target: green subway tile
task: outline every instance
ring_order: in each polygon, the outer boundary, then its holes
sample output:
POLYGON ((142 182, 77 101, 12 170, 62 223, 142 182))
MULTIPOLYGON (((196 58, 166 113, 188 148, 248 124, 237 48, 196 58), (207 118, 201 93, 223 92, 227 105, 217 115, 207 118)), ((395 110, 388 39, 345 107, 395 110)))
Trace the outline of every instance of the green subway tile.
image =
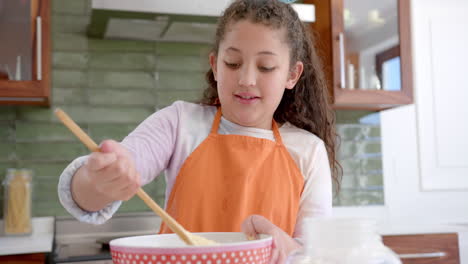
POLYGON ((56 70, 57 68, 78 69, 85 69, 87 68, 88 58, 89 57, 87 52, 66 52, 58 51, 53 53, 53 66, 56 70))
POLYGON ((204 73, 208 70, 210 66, 209 67, 208 57, 192 56, 171 56, 165 55, 167 56, 158 56, 156 63, 158 71, 194 71, 204 73))
POLYGON ((368 132, 369 130, 368 126, 354 125, 337 125, 337 131, 341 138, 341 140, 350 141, 361 140, 367 137, 368 132))
MULTIPOLYGON (((147 117, 154 112, 152 107, 144 107, 140 106, 130 107, 107 107, 97 106, 75 105, 55 105, 64 111, 80 126, 84 129, 87 128, 82 124, 106 122, 111 123, 138 123, 142 121, 147 117)), ((32 121, 43 121, 60 122, 53 112, 53 109, 42 109, 31 107, 23 108, 19 112, 19 120, 32 121)))
POLYGON ((72 88, 55 88, 54 86, 53 91, 53 95, 52 100, 54 104, 82 104, 88 102, 87 98, 86 89, 72 88))
POLYGON ((158 91, 157 94, 157 103, 158 101, 157 107, 160 108, 170 105, 175 101, 180 100, 191 102, 195 102, 199 101, 202 97, 202 92, 200 91, 192 91, 186 90, 188 91, 158 91))
POLYGON ((84 145, 80 142, 73 143, 65 142, 48 142, 44 143, 40 142, 33 143, 16 143, 17 151, 17 158, 24 160, 69 160, 86 154, 89 152, 84 145))
MULTIPOLYGON (((124 201, 121 206, 118 210, 118 213, 131 212, 135 212, 146 211, 150 210, 143 201, 136 196, 134 196, 134 197, 127 201, 124 201)), ((149 194, 148 194, 148 195, 152 196, 149 194)))
POLYGON ((17 120, 32 121, 59 121, 55 116, 53 113, 53 109, 49 108, 40 108, 32 106, 23 106, 20 108, 18 108, 17 120))
POLYGON ((92 106, 63 106, 61 107, 75 122, 96 123, 139 123, 154 112, 152 107, 142 107, 138 106, 132 107, 120 107, 122 106, 114 107, 92 106))
POLYGON ((370 111, 352 110, 337 110, 336 113, 336 123, 339 124, 357 124, 359 123, 359 119, 370 114, 375 113, 370 111))
POLYGON ((98 107, 92 107, 89 112, 88 123, 100 123, 104 122, 113 123, 139 123, 141 122, 154 112, 152 107, 116 107, 112 108, 98 107))
POLYGON ((33 186, 34 196, 38 201, 45 200, 53 199, 57 199, 58 195, 57 193, 57 189, 59 178, 58 176, 54 178, 44 178, 46 177, 38 178, 34 178, 33 181, 33 186))
POLYGON ((165 194, 166 183, 165 182, 164 175, 162 172, 160 175, 156 177, 153 181, 149 183, 144 186, 145 190, 146 190, 156 196, 164 196, 165 194))
POLYGON ((344 188, 356 188, 358 184, 357 178, 356 177, 354 173, 346 172, 348 173, 344 173, 341 182, 341 187, 344 188))
POLYGON ((360 159, 345 159, 339 161, 343 169, 343 175, 357 175, 361 173, 361 166, 360 159))
POLYGON ((16 138, 17 142, 46 141, 55 141, 72 140, 76 140, 76 138, 65 126, 60 123, 35 123, 19 121, 16 124, 16 138))
MULTIPOLYGON (((3 161, 1 162, 0 163, 0 182, 2 182, 6 176, 7 172, 7 169, 12 168, 17 168, 17 163, 14 161, 3 161)), ((1 195, 0 198, 2 197, 1 195)), ((1 187, 0 189, 2 189, 1 187)))
POLYGON ((121 90, 113 89, 115 90, 93 89, 88 90, 89 98, 89 103, 96 105, 141 105, 156 106, 156 97, 153 91, 149 90, 121 90))
POLYGON ((113 70, 117 69, 138 70, 148 70, 152 71, 155 67, 155 55, 148 53, 133 53, 111 52, 92 52, 90 55, 90 63, 89 65, 90 69, 102 69, 113 70))
POLYGON ((16 107, 10 106, 0 105, 0 121, 14 120, 16 116, 16 107))
POLYGON ((360 175, 357 177, 358 183, 358 187, 361 188, 366 188, 378 186, 379 187, 383 187, 383 178, 382 174, 369 174, 365 175, 360 175))
POLYGON ((337 154, 339 159, 342 159, 357 156, 358 154, 358 143, 357 143, 353 141, 342 141, 339 146, 338 152, 337 154))
POLYGON ((59 33, 55 33, 53 34, 52 35, 52 42, 53 50, 56 51, 87 51, 88 49, 88 38, 83 34, 73 34, 59 33))
MULTIPOLYGON (((97 106, 75 105, 55 105, 64 111, 76 122, 84 129, 86 128, 82 123, 104 122, 127 123, 138 123, 145 119, 148 116, 153 113, 153 107, 107 107, 97 106)), ((42 109, 31 107, 24 107, 19 112, 19 120, 32 121, 43 121, 60 122, 57 117, 53 113, 53 109, 42 109)))
POLYGON ((340 192, 340 206, 355 206, 378 205, 384 205, 383 195, 383 191, 364 191, 353 189, 342 189, 340 192))
POLYGON ((31 169, 33 170, 35 182, 41 181, 37 179, 43 179, 46 181, 57 181, 60 175, 63 171, 70 163, 74 158, 72 158, 68 161, 55 162, 49 161, 38 162, 36 161, 29 161, 21 160, 17 162, 18 167, 31 169))
POLYGON ((132 124, 102 124, 99 123, 95 124, 89 124, 89 134, 96 142, 100 142, 106 139, 113 139, 117 141, 120 141, 132 131, 137 127, 138 123, 132 124))
POLYGON ((0 122, 0 142, 9 141, 13 141, 15 137, 14 138, 15 130, 14 123, 10 121, 8 122, 0 122))
POLYGON ((90 21, 90 17, 88 16, 73 15, 59 14, 54 14, 51 19, 52 21, 51 26, 52 24, 52 33, 79 33, 86 34, 87 27, 90 21))
POLYGON ((70 1, 58 0, 54 0, 52 3, 52 12, 55 14, 66 14, 81 15, 85 15, 89 13, 89 7, 90 9, 89 0, 76 0, 70 1))
POLYGON ((152 42, 144 41, 126 40, 104 39, 90 38, 88 43, 90 52, 91 51, 116 52, 146 52, 144 51, 154 52, 154 48, 155 44, 152 42))
POLYGON ((53 81, 52 83, 53 87, 76 88, 82 88, 87 87, 87 73, 83 71, 69 70, 60 70, 54 69, 52 73, 53 81))
POLYGON ((0 142, 0 161, 6 161, 13 160, 16 156, 16 147, 15 143, 9 142, 0 142))
POLYGON ((32 211, 33 211, 32 215, 36 217, 47 216, 70 216, 69 214, 63 207, 60 203, 57 196, 57 198, 51 199, 48 201, 41 201, 33 202, 32 211))
POLYGON ((115 88, 138 89, 136 88, 150 89, 154 87, 154 81, 152 73, 144 72, 115 72, 99 71, 89 72, 89 87, 93 89, 101 87, 106 88, 115 88))
POLYGON ((212 47, 211 45, 207 44, 184 43, 164 42, 158 42, 156 45, 156 55, 177 55, 181 56, 190 55, 197 55, 201 57, 205 57, 207 58, 212 47))
POLYGON ((371 138, 381 138, 381 130, 380 126, 370 126, 370 128, 369 135, 367 135, 371 138))
POLYGON ((363 152, 366 154, 381 154, 381 143, 379 142, 364 141, 362 145, 363 147, 363 152))
POLYGON ((361 166, 362 172, 365 172, 382 171, 382 160, 379 158, 371 158, 369 159, 362 159, 361 162, 361 166))
POLYGON ((160 90, 203 90, 207 85, 203 74, 198 72, 183 72, 163 71, 158 72, 157 88, 160 90))

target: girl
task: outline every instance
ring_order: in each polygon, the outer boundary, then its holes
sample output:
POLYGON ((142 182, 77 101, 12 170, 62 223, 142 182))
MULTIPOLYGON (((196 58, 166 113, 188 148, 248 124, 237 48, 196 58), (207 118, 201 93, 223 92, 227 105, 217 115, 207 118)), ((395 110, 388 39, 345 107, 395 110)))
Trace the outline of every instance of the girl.
MULTIPOLYGON (((202 104, 177 102, 151 115, 120 143, 110 140, 101 142, 101 152, 78 158, 65 169, 59 182, 59 196, 64 207, 79 220, 99 224, 110 218, 124 200, 131 199, 138 187, 151 181, 164 169, 167 183, 165 209, 190 232, 227 231, 242 231, 251 237, 261 233, 272 234, 275 247, 271 263, 282 263, 291 251, 300 247, 299 239, 302 234, 304 218, 330 215, 332 202, 332 178, 338 182, 333 114, 328 104, 327 92, 320 64, 307 29, 290 6, 275 0, 238 0, 231 4, 220 19, 213 50, 209 57, 211 68, 206 75, 209 86, 205 91, 202 104)), ((160 231, 164 233, 171 231, 163 224, 160 231)))

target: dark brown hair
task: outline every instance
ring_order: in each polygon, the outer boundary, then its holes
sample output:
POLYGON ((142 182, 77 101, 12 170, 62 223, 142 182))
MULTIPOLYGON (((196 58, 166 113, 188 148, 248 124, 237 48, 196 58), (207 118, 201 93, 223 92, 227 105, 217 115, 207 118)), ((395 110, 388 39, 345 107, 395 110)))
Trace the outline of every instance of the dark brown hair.
MULTIPOLYGON (((254 23, 259 23, 275 29, 286 29, 286 41, 290 49, 290 66, 294 65, 297 61, 301 61, 304 66, 303 72, 294 89, 286 89, 279 105, 274 114, 274 119, 280 124, 288 122, 299 128, 309 131, 323 140, 325 144, 336 189, 338 192, 342 172, 341 168, 335 156, 335 148, 337 137, 335 130, 335 115, 329 104, 328 92, 321 62, 314 48, 314 40, 307 26, 302 23, 291 6, 276 0, 236 0, 226 9, 219 20, 212 52, 217 56, 219 46, 227 31, 229 26, 241 20, 248 20, 254 23)), ((211 68, 205 76, 209 86, 205 90, 201 103, 209 105, 219 105, 217 85, 211 68)))

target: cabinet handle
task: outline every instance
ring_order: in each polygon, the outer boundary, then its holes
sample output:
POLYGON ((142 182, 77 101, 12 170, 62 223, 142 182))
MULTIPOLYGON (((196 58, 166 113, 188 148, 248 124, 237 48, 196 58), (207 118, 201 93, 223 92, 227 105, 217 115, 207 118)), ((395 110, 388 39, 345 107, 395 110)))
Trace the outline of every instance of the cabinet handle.
POLYGON ((37 75, 37 80, 42 80, 42 24, 41 17, 39 16, 37 17, 36 18, 36 47, 37 61, 36 65, 37 75))
POLYGON ((338 36, 339 43, 340 59, 340 88, 344 89, 345 87, 345 60, 344 41, 344 35, 342 31, 338 36))
POLYGON ((399 254, 398 256, 402 259, 412 259, 431 258, 441 258, 446 256, 447 254, 444 252, 435 252, 431 253, 424 253, 406 254, 399 254))

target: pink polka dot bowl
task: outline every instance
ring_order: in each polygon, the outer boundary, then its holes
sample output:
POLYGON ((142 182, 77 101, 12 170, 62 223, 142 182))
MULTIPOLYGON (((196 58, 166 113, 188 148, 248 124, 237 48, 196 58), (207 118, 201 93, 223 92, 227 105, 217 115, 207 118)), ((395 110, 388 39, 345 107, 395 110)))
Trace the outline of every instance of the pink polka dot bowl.
POLYGON ((217 245, 203 246, 188 246, 174 234, 166 234, 128 237, 115 239, 110 242, 110 246, 112 258, 115 264, 239 264, 243 263, 256 264, 268 264, 271 256, 272 242, 272 236, 263 235, 257 240, 248 241, 244 233, 228 232, 215 232, 213 233, 193 233, 195 234, 217 242, 217 245))

